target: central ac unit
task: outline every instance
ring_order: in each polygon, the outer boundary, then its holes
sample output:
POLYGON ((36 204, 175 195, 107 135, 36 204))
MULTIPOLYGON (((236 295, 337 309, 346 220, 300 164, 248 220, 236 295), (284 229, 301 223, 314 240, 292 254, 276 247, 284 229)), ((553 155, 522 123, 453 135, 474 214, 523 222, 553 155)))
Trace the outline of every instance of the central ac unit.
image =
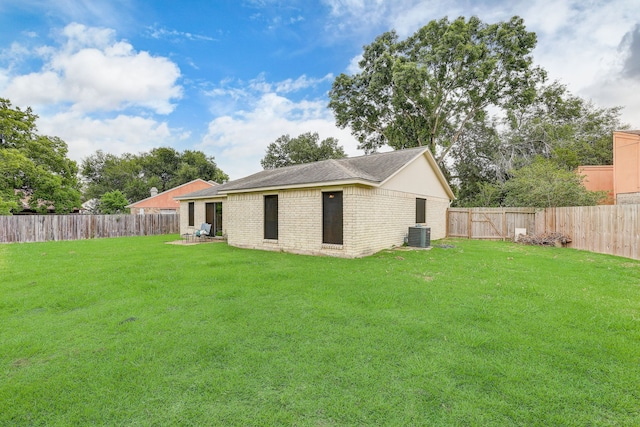
POLYGON ((409 227, 408 234, 408 238, 407 242, 408 246, 425 248, 430 246, 430 233, 431 229, 428 227, 409 227))

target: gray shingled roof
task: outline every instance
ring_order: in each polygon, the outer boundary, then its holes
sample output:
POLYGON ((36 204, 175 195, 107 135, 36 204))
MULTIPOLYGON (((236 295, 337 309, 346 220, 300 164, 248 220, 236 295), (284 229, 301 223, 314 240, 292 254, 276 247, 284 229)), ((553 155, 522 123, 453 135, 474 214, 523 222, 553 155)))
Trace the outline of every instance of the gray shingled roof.
POLYGON ((214 186, 210 188, 203 189, 198 191, 175 197, 173 198, 177 200, 192 198, 211 197, 215 196, 219 193, 222 188, 223 190, 225 183, 220 185, 214 186))
POLYGON ((354 181, 365 181, 375 185, 383 182, 420 154, 425 151, 426 147, 419 147, 383 153, 377 153, 351 158, 327 160, 262 171, 249 176, 207 189, 181 196, 180 199, 209 197, 232 191, 279 187, 286 187, 327 182, 354 181))

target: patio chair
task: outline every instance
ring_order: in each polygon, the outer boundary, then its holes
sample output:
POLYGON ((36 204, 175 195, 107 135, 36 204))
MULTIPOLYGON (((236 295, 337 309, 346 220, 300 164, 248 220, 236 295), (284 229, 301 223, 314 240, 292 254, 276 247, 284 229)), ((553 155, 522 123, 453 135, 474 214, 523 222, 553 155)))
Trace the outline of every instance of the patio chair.
POLYGON ((195 231, 194 235, 197 237, 202 238, 208 238, 212 236, 210 236, 212 225, 208 223, 203 223, 200 228, 200 229, 195 231))
POLYGON ((199 239, 208 237, 211 230, 211 224, 203 223, 200 228, 196 230, 192 230, 182 235, 183 239, 184 239, 185 243, 194 242, 199 239))

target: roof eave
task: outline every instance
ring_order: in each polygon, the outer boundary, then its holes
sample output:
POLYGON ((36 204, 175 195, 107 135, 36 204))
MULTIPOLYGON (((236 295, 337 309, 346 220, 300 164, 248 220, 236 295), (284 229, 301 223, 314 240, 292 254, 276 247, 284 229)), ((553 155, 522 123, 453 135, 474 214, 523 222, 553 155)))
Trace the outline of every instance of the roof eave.
POLYGON ((380 186, 381 182, 375 182, 359 179, 351 179, 349 180, 344 180, 326 181, 307 183, 294 184, 278 186, 256 187, 241 189, 222 190, 221 193, 226 195, 231 194, 235 194, 257 192, 264 192, 284 190, 303 189, 311 188, 332 187, 348 185, 360 185, 372 187, 376 187, 380 186))
POLYGON ((212 199, 221 198, 226 198, 226 194, 217 194, 215 195, 207 195, 191 197, 180 196, 176 196, 175 195, 174 200, 178 201, 191 200, 212 199))

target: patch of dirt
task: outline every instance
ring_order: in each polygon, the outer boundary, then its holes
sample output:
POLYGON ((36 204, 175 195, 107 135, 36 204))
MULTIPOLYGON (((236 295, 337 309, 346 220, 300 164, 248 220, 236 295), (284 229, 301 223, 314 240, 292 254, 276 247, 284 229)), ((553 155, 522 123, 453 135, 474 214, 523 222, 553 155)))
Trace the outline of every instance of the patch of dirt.
POLYGON ((14 361, 13 360, 12 366, 15 368, 21 368, 29 366, 31 363, 30 359, 26 358, 21 358, 14 361))

